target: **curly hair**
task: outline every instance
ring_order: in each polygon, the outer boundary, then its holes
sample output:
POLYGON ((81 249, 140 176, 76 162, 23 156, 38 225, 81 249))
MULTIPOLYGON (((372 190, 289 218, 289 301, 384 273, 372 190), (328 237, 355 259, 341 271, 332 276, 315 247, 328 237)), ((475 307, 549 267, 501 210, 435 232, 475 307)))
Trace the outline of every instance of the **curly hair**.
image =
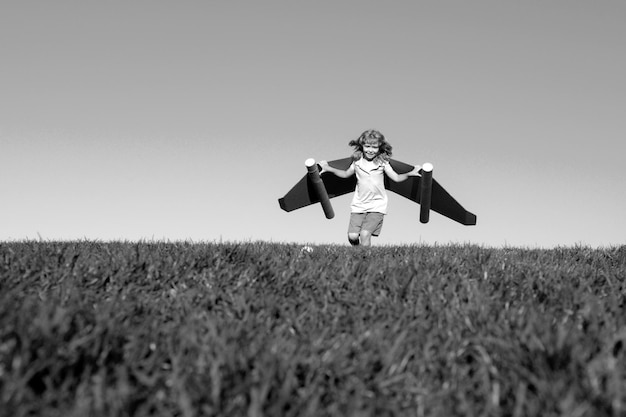
POLYGON ((357 160, 363 158, 363 147, 365 143, 372 142, 376 142, 379 146, 379 154, 375 157, 375 161, 388 161, 392 155, 392 147, 386 140, 383 134, 376 130, 367 130, 362 133, 358 139, 349 141, 349 146, 354 147, 353 160, 357 160))

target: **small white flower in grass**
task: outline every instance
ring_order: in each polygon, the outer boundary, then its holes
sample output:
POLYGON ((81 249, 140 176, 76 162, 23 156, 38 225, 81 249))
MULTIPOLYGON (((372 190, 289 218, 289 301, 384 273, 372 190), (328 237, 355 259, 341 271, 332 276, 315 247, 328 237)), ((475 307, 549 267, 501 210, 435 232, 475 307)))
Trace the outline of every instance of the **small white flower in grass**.
POLYGON ((313 248, 311 246, 305 245, 300 250, 300 254, 309 254, 313 252, 313 248))

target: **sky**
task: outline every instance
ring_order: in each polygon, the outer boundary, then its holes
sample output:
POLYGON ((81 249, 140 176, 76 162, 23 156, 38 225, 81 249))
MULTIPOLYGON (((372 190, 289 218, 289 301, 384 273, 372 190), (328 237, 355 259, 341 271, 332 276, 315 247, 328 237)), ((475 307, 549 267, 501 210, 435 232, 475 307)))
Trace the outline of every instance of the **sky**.
POLYGON ((577 245, 608 247, 626 244, 626 53, 626 1, 489 1, 275 1, 5 1, 0 5, 0 240, 143 240, 211 242, 254 241, 345 244, 351 195, 332 199, 335 219, 327 220, 319 204, 286 214, 277 203, 306 172, 304 160, 341 159, 353 153, 347 143, 368 129, 379 129, 393 146, 393 158, 411 164, 433 163, 433 177, 479 220, 476 226, 463 226, 433 212, 427 225, 419 222, 419 206, 391 192, 383 230, 373 245, 420 244, 474 244, 492 247, 546 248, 577 245))

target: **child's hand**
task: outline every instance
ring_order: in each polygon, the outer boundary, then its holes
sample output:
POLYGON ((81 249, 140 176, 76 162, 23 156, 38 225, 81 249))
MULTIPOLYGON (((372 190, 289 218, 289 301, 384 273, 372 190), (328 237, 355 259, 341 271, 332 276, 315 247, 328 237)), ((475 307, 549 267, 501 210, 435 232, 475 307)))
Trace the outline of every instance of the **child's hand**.
POLYGON ((326 172, 329 165, 327 161, 326 160, 322 160, 318 162, 318 166, 319 164, 321 168, 320 174, 326 172))
POLYGON ((416 165, 413 170, 408 173, 408 175, 413 176, 421 176, 420 171, 422 167, 420 165, 416 165))

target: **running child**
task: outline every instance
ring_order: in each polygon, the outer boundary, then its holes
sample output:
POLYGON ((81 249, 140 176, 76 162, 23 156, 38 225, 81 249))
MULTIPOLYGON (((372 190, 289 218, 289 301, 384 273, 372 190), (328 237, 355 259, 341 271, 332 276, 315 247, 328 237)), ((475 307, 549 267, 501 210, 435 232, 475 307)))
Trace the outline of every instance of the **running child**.
POLYGON ((411 176, 419 176, 420 166, 416 166, 412 171, 404 174, 399 174, 394 171, 389 162, 392 152, 392 146, 387 142, 382 134, 375 130, 367 130, 356 140, 351 140, 348 144, 354 148, 353 161, 349 168, 344 171, 330 166, 326 160, 318 162, 324 172, 329 172, 341 178, 346 178, 356 175, 357 182, 355 192, 352 200, 350 222, 348 232, 348 240, 354 246, 358 245, 371 246, 371 236, 379 236, 382 228, 384 216, 387 212, 388 197, 384 185, 384 173, 395 182, 403 182, 411 176))

